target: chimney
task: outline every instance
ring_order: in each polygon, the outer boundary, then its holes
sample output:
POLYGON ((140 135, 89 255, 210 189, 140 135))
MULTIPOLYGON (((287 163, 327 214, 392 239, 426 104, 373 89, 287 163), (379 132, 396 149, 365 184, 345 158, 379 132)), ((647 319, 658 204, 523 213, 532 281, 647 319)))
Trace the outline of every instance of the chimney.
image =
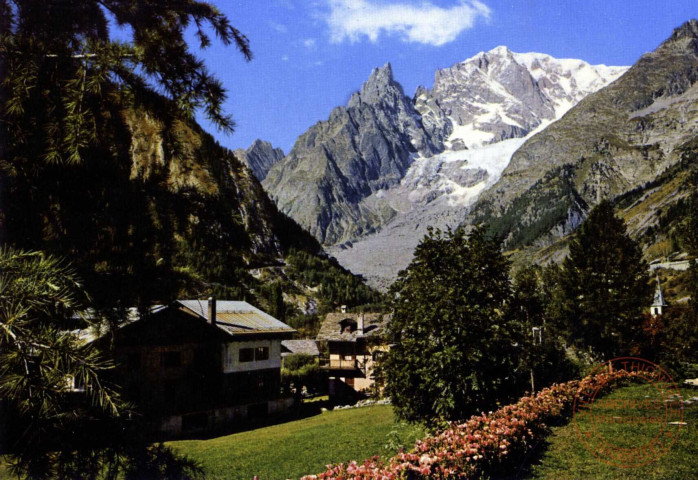
POLYGON ((345 305, 341 305, 341 313, 347 313, 347 306, 345 305))
POLYGON ((208 315, 211 325, 215 325, 216 323, 216 301, 215 297, 211 296, 208 300, 208 315))
POLYGON ((362 312, 358 318, 357 325, 357 329, 360 334, 363 334, 364 332, 364 313, 362 312))

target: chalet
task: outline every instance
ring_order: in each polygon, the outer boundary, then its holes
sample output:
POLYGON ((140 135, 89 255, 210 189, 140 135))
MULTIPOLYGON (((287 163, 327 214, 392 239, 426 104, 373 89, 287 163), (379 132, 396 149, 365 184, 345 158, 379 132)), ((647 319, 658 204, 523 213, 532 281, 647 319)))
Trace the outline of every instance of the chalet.
POLYGON ((149 314, 125 322, 113 336, 100 336, 98 342, 112 342, 117 365, 115 382, 122 386, 125 397, 137 404, 154 423, 154 430, 172 434, 213 429, 244 420, 262 417, 287 410, 292 405, 292 399, 280 397, 281 343, 295 332, 292 328, 246 302, 207 300, 178 300, 167 306, 154 308, 149 314))
POLYGON ((334 397, 365 392, 374 385, 375 379, 373 375, 376 360, 388 349, 385 339, 385 329, 390 320, 391 316, 378 313, 329 313, 323 322, 317 337, 319 342, 326 342, 329 354, 323 366, 329 377, 329 395, 334 397))

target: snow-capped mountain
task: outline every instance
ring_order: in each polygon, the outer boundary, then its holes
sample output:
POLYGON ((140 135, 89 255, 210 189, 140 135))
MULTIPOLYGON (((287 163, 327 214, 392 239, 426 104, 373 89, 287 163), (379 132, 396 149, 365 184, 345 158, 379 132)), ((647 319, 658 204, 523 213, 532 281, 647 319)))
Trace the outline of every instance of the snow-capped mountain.
MULTIPOLYGON (((652 227, 662 234, 668 234, 666 218, 659 223, 657 212, 668 211, 672 202, 678 201, 690 187, 680 186, 688 168, 695 164, 698 129, 698 20, 693 19, 674 30, 673 34, 656 49, 645 54, 618 80, 585 98, 560 119, 516 151, 497 183, 482 194, 471 208, 468 221, 472 223, 487 221, 504 240, 506 248, 546 247, 577 227, 591 207, 603 200, 614 200, 634 192, 651 198, 646 209, 641 209, 635 233, 652 227), (665 200, 658 202, 662 195, 651 195, 663 181, 666 185, 665 200)), ((667 217, 680 218, 672 213, 667 217)))
POLYGON ((329 247, 329 252, 348 268, 363 275, 375 286, 384 287, 391 283, 399 271, 408 265, 414 250, 429 226, 437 228, 455 227, 464 221, 470 207, 482 192, 486 191, 498 181, 516 151, 530 138, 558 119, 585 97, 616 80, 628 67, 593 66, 581 60, 561 59, 538 53, 513 53, 505 47, 498 47, 488 52, 482 52, 463 62, 436 72, 434 85, 431 90, 420 87, 414 97, 415 107, 421 115, 423 127, 434 138, 440 140, 445 150, 435 155, 416 155, 400 184, 373 194, 361 202, 366 208, 378 210, 387 206, 397 214, 373 233, 346 244, 329 247))
POLYGON ((584 61, 572 59, 557 59, 545 54, 533 53, 515 53, 501 46, 487 52, 482 52, 453 66, 436 72, 434 86, 430 91, 420 86, 415 96, 415 105, 428 129, 441 135, 446 142, 446 146, 453 149, 472 148, 512 138, 523 137, 546 121, 556 120, 587 95, 612 82, 626 71, 628 67, 610 67, 603 65, 590 65, 584 61))
POLYGON ((547 127, 583 98, 613 81, 625 72, 626 67, 592 66, 580 60, 559 60, 544 54, 512 52, 505 47, 498 47, 435 73, 434 85, 430 90, 420 87, 412 99, 405 96, 389 65, 373 71, 367 82, 351 98, 346 107, 337 107, 326 121, 319 122, 300 137, 289 155, 274 165, 263 183, 280 208, 317 237, 342 264, 379 285, 386 285, 408 264, 415 246, 429 225, 437 227, 456 226, 462 222, 469 206, 499 179, 514 153, 531 135, 547 127))

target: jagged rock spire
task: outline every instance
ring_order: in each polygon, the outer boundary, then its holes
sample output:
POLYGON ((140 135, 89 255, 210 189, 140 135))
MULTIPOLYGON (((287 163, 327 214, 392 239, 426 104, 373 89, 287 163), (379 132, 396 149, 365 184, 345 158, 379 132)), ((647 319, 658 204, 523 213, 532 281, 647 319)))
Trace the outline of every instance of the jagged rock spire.
POLYGON ((359 107, 362 103, 372 105, 386 104, 394 106, 400 103, 407 101, 402 86, 394 80, 391 64, 387 63, 382 67, 373 69, 368 79, 362 86, 360 92, 354 92, 346 108, 352 108, 359 107))

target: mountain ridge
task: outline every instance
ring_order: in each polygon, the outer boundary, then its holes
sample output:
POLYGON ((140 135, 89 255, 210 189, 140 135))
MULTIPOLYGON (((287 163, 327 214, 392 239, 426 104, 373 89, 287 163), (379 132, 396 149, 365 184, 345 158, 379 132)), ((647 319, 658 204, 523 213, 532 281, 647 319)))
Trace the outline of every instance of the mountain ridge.
POLYGON ((587 97, 561 119, 543 132, 529 139, 513 156, 499 181, 479 198, 469 221, 476 223, 486 220, 494 224, 494 231, 505 238, 508 247, 516 247, 535 240, 544 244, 572 231, 576 225, 564 226, 567 217, 583 217, 589 208, 602 199, 611 199, 654 178, 679 161, 678 149, 698 132, 698 85, 698 22, 691 20, 680 27, 654 51, 643 55, 627 73, 607 87, 587 97), (561 188, 560 194, 549 198, 550 208, 540 203, 541 194, 561 188), (565 188, 560 183, 562 171, 569 180, 565 188))
MULTIPOLYGON (((560 106, 554 97, 561 92, 568 96, 570 88, 559 87, 559 77, 545 82, 542 75, 529 72, 516 58, 542 65, 559 75, 573 76, 572 67, 554 66, 554 58, 541 54, 516 54, 502 46, 435 73, 435 86, 431 91, 420 86, 412 99, 407 98, 401 85, 395 80, 389 63, 372 71, 368 79, 357 92, 352 94, 346 106, 334 108, 327 120, 319 122, 298 138, 290 154, 271 169, 263 184, 282 210, 308 229, 326 246, 351 242, 377 231, 403 212, 399 204, 411 210, 413 199, 390 201, 385 193, 399 187, 416 161, 450 151, 457 152, 507 139, 520 138, 555 118, 560 106), (524 78, 522 88, 509 88, 524 97, 538 98, 540 115, 526 113, 521 100, 517 99, 495 80, 485 82, 481 90, 473 95, 466 112, 472 117, 474 112, 489 116, 485 130, 498 131, 497 136, 480 129, 476 135, 490 137, 478 142, 469 142, 463 134, 464 115, 454 118, 465 109, 457 110, 447 88, 440 89, 445 77, 453 77, 453 70, 463 67, 483 77, 484 62, 494 76, 499 64, 504 76, 516 86, 517 74, 508 75, 504 67, 510 67, 524 78), (496 112, 484 112, 478 100, 497 97, 504 106, 496 112), (511 119, 506 108, 513 105, 520 121, 511 119)), ((448 186, 439 185, 416 200, 419 205, 459 189, 472 188, 472 175, 462 176, 450 163, 450 169, 457 178, 447 180, 448 186)), ((595 79, 605 84, 611 76, 621 73, 622 67, 593 67, 577 59, 575 68, 591 69, 595 76, 582 87, 589 87, 595 79)), ((497 178, 500 172, 487 169, 487 183, 497 178)), ((570 104, 578 100, 575 96, 562 99, 570 104)), ((471 130, 479 128, 470 122, 471 130)))
POLYGON ((280 148, 275 148, 268 142, 257 139, 246 149, 237 149, 233 151, 237 158, 245 163, 252 171, 255 176, 260 182, 264 180, 268 172, 274 165, 284 158, 285 154, 280 148))
POLYGON ((445 129, 451 132, 451 142, 459 140, 459 145, 471 148, 511 138, 524 137, 544 122, 558 119, 572 106, 589 93, 614 80, 625 71, 628 67, 610 67, 603 65, 592 65, 578 59, 557 59, 549 55, 538 53, 515 53, 503 45, 486 52, 481 52, 448 68, 436 70, 433 89, 418 88, 415 98, 417 109, 431 126, 446 121, 445 129))
POLYGON ((335 107, 327 120, 319 122, 299 137, 288 156, 271 168, 263 184, 283 212, 294 218, 324 243, 336 243, 369 231, 376 225, 394 213, 387 210, 372 210, 359 202, 374 192, 398 183, 403 176, 417 151, 434 152, 439 150, 421 124, 409 98, 405 96, 402 88, 393 78, 390 63, 381 68, 374 69, 360 91, 353 94, 346 107, 335 107))

